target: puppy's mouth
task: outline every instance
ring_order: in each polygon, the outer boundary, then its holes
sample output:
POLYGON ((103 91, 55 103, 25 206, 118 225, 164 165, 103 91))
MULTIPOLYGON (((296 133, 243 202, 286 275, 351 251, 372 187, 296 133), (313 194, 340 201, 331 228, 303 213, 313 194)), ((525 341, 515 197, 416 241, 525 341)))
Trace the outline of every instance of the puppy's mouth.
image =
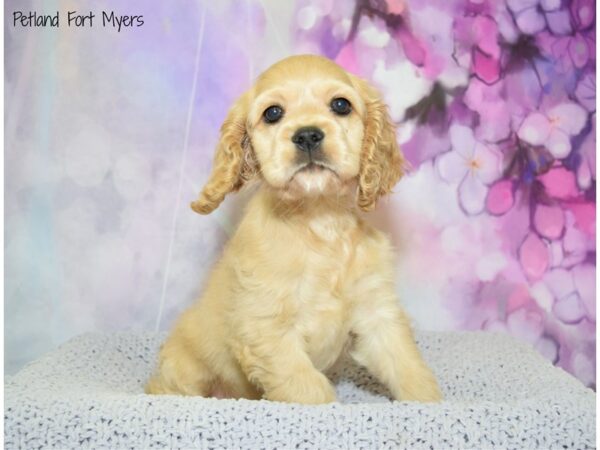
POLYGON ((292 178, 299 174, 318 174, 328 172, 338 177, 339 177, 336 171, 331 167, 327 164, 320 161, 309 161, 299 166, 296 170, 292 176, 292 178))
POLYGON ((341 184, 341 179, 337 171, 324 162, 312 160, 299 164, 290 178, 285 188, 286 196, 296 197, 331 194, 339 191, 341 184))

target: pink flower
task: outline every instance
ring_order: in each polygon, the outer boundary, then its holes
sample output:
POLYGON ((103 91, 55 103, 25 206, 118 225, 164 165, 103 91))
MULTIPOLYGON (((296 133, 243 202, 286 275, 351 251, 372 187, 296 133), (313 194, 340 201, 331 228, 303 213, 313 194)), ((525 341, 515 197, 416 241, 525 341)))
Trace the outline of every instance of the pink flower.
POLYGON ((534 233, 529 233, 519 248, 519 259, 524 274, 531 280, 537 280, 541 278, 549 266, 549 253, 546 244, 534 233))
POLYGON ((542 236, 548 239, 554 240, 560 238, 563 232, 565 225, 565 218, 563 210, 558 205, 550 206, 539 204, 535 207, 533 219, 533 224, 537 232, 542 236))
POLYGON ((514 196, 514 186, 512 181, 508 180, 500 180, 492 185, 489 190, 486 200, 486 208, 489 213, 493 215, 504 215, 514 204, 515 199, 514 196))
POLYGON ((563 200, 568 199, 573 199, 579 195, 579 191, 576 183, 575 176, 572 172, 561 166, 556 166, 537 178, 542 182, 547 194, 554 198, 563 200))
POLYGON ((417 66, 423 66, 426 58, 426 49, 420 40, 416 38, 411 29, 406 26, 398 27, 395 33, 395 36, 401 44, 407 59, 417 66))
POLYGON ((493 19, 487 16, 469 17, 457 18, 454 23, 454 31, 457 48, 455 56, 460 64, 465 67, 470 68, 476 76, 487 84, 491 84, 499 80, 500 76, 500 57, 501 51, 498 41, 498 25, 493 19))
POLYGON ((387 9, 389 13, 399 15, 404 11, 406 5, 405 4, 404 0, 386 0, 387 5, 387 9))
POLYGON ((474 215, 483 211, 489 185, 501 176, 501 157, 499 153, 488 146, 475 140, 471 128, 460 125, 452 125, 449 131, 452 150, 441 155, 436 160, 436 167, 441 178, 450 183, 460 182, 458 190, 459 203, 462 209, 469 215, 474 215))
POLYGON ((518 131, 518 136, 524 141, 532 145, 543 145, 550 151, 555 158, 565 158, 571 151, 571 146, 570 137, 579 134, 585 125, 587 118, 587 113, 582 107, 575 103, 568 102, 560 104, 550 109, 547 113, 537 112, 532 113, 525 118, 518 131))
POLYGON ((580 230, 586 234, 591 240, 595 240, 596 216, 596 206, 594 202, 565 202, 565 208, 570 211, 573 215, 574 222, 580 230))
POLYGON ((353 43, 346 43, 342 48, 336 57, 334 61, 348 71, 355 74, 360 75, 360 70, 355 51, 353 43))

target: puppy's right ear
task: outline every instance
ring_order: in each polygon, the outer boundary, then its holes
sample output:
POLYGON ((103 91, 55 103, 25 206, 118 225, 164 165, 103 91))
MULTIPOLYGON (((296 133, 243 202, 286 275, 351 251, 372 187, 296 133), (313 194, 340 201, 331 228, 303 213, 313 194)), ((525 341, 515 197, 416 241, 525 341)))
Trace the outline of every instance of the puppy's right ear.
POLYGON ((191 203, 191 209, 200 214, 208 214, 218 207, 228 193, 239 190, 244 184, 258 173, 258 166, 247 131, 247 114, 250 98, 250 93, 246 92, 234 103, 221 127, 220 139, 214 157, 212 173, 197 200, 191 203))

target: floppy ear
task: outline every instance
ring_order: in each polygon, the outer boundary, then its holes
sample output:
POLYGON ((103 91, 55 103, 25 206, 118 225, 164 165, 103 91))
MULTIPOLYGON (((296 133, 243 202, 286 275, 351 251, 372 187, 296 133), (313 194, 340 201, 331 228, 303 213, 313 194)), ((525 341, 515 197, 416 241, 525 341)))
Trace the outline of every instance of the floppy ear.
POLYGON ((366 114, 364 134, 361 153, 358 186, 357 204, 362 210, 369 211, 374 208, 378 199, 391 191, 393 187, 404 174, 407 166, 396 140, 395 126, 390 117, 386 106, 377 90, 363 80, 353 76, 352 79, 356 87, 366 104, 366 114))
POLYGON ((220 138, 214 157, 212 173, 197 200, 191 203, 191 208, 196 212, 202 214, 208 214, 218 207, 228 193, 238 190, 258 172, 258 165, 249 138, 246 125, 249 96, 248 92, 239 98, 229 111, 227 116, 221 127, 220 138))

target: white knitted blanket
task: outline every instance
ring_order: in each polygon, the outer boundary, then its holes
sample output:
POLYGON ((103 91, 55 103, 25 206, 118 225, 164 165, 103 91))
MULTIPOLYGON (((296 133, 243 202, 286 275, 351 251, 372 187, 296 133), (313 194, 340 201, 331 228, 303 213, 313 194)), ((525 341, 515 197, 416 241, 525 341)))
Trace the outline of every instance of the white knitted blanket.
POLYGON ((225 400, 172 396, 150 396, 143 393, 142 386, 154 365, 158 345, 165 335, 124 333, 114 334, 87 334, 73 339, 55 351, 28 365, 16 375, 7 379, 5 387, 5 445, 7 449, 64 448, 104 448, 305 449, 356 449, 405 448, 410 449, 567 448, 582 449, 595 447, 595 393, 568 374, 552 365, 527 346, 507 336, 476 332, 428 333, 420 332, 418 341, 426 359, 439 378, 445 397, 441 405, 391 401, 386 391, 363 370, 348 364, 339 367, 330 374, 337 386, 339 403, 316 406, 306 406, 265 401, 225 400))

